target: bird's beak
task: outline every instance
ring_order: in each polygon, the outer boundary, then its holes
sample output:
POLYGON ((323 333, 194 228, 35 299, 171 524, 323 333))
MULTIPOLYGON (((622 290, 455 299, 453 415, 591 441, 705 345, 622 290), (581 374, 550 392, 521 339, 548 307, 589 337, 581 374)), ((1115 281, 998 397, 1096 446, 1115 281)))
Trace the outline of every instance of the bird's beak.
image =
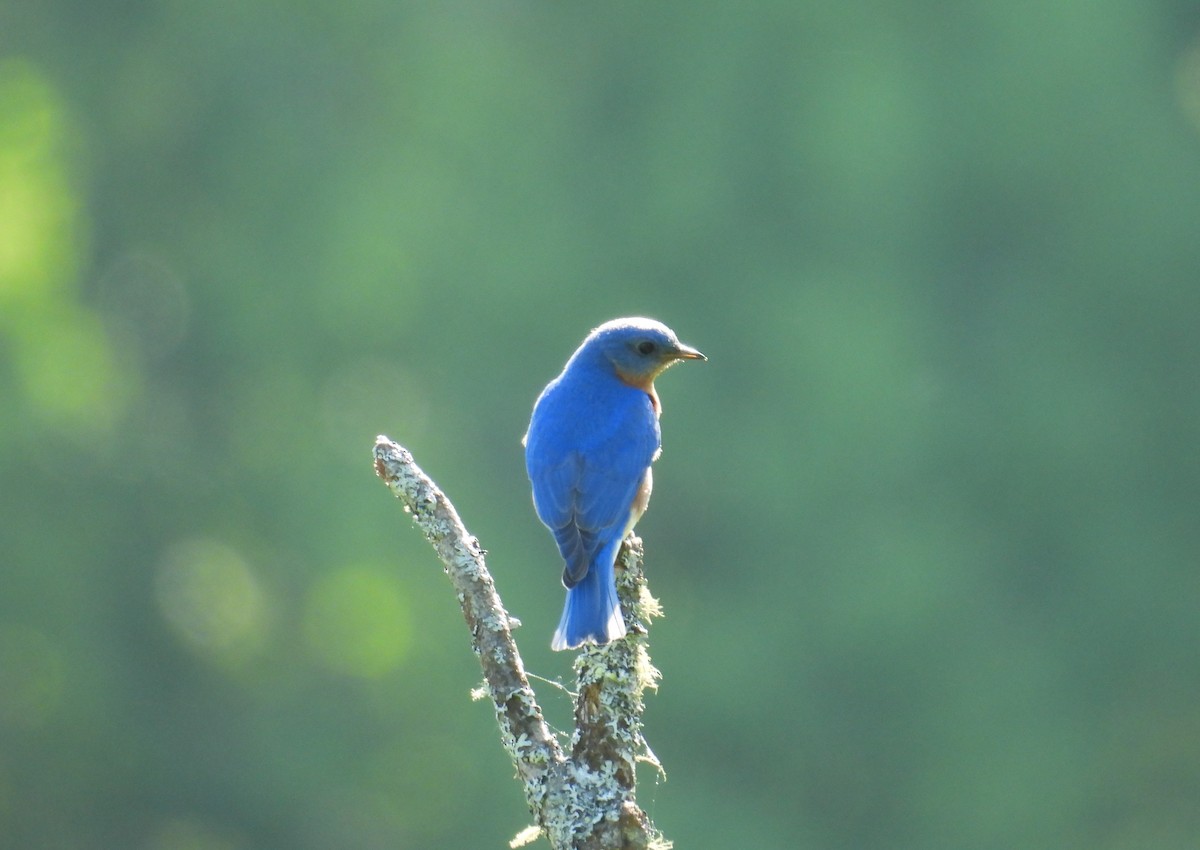
POLYGON ((674 355, 676 359, 683 359, 707 361, 707 358, 703 353, 696 349, 685 344, 679 343, 676 351, 674 355))

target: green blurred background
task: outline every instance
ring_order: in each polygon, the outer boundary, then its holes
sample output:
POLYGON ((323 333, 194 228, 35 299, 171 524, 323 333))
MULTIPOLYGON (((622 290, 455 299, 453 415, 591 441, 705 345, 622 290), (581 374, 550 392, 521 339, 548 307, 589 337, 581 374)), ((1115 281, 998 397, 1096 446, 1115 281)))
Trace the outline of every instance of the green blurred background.
MULTIPOLYGON (((480 676, 453 595, 431 551, 372 473, 369 448, 380 431, 409 446, 483 542, 533 673, 566 678, 572 658, 547 648, 562 603, 555 549, 531 510, 519 443, 533 399, 592 325, 623 314, 656 316, 711 357, 662 378, 665 441, 652 508, 641 524, 652 587, 668 611, 651 636, 664 685, 649 701, 646 732, 670 779, 644 774, 641 801, 678 848, 969 848, 1194 849, 1200 837, 1200 9, 1193 0, 977 3, 565 3, 2 0, 0 33, 0 847, 161 850, 499 848, 529 820, 487 705, 467 699, 480 676)), ((541 685, 551 722, 567 727, 569 699, 541 685)))

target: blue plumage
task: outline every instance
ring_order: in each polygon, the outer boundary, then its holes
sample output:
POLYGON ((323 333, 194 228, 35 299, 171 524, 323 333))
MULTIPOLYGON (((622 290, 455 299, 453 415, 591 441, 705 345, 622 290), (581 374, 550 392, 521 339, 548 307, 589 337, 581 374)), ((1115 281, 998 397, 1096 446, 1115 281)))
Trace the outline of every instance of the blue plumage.
POLYGON ((625 628, 614 585, 614 562, 621 543, 646 508, 652 484, 650 466, 660 451, 659 402, 652 380, 667 367, 682 359, 706 359, 700 352, 679 342, 674 333, 659 322, 641 317, 613 320, 593 330, 568 361, 562 373, 545 388, 536 402, 525 439, 527 468, 537 514, 554 536, 565 564, 562 579, 568 593, 563 615, 551 645, 555 650, 575 648, 589 641, 602 644, 625 635, 625 628))

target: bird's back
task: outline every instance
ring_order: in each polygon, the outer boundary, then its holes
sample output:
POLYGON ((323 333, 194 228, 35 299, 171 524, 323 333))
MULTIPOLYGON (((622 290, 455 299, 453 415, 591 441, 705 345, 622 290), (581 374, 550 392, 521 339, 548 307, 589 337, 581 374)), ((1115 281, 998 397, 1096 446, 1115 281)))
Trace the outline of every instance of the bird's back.
POLYGON ((536 403, 526 438, 527 464, 532 475, 532 463, 543 459, 555 464, 565 452, 610 452, 619 449, 622 444, 635 444, 635 448, 650 440, 657 450, 658 422, 649 396, 644 390, 624 384, 614 373, 604 374, 601 370, 569 368, 546 388, 536 403))

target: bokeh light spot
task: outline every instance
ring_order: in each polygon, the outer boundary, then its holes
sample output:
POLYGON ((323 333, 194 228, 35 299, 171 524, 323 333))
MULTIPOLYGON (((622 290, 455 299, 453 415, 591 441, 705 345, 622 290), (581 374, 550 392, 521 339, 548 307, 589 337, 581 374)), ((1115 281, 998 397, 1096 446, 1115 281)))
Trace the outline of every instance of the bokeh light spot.
POLYGON ((345 568, 329 574, 315 583, 309 593, 305 621, 306 633, 312 653, 333 671, 371 679, 382 676, 399 666, 411 645, 411 627, 410 610, 399 582, 381 570, 360 566, 345 568))
POLYGON ((130 393, 130 382, 118 372, 109 340, 100 323, 93 315, 71 307, 30 317, 14 336, 18 343, 15 349, 15 363, 30 400, 41 414, 54 421, 105 426, 114 422, 130 393))
POLYGON ((0 64, 0 302, 33 301, 46 296, 48 290, 58 288, 74 270, 75 256, 72 235, 77 205, 68 188, 61 159, 64 119, 59 101, 50 85, 28 63, 10 59, 0 64))
POLYGON ((163 253, 142 250, 124 254, 115 260, 98 280, 94 299, 119 348, 127 359, 154 361, 163 359, 174 352, 186 334, 190 308, 189 298, 181 274, 163 253))
POLYGON ((121 373, 109 339, 99 321, 79 300, 76 290, 82 227, 79 202, 71 184, 65 151, 69 127, 58 92, 30 64, 15 59, 0 63, 0 332, 10 336, 12 357, 25 397, 44 420, 74 428, 105 428, 116 421, 135 385, 132 375, 121 373))
POLYGON ((194 649, 225 660, 237 660, 251 653, 261 645, 267 626, 265 595, 251 568, 238 552, 221 542, 208 539, 191 539, 177 543, 166 554, 156 579, 157 600, 164 616, 179 636, 194 649))

